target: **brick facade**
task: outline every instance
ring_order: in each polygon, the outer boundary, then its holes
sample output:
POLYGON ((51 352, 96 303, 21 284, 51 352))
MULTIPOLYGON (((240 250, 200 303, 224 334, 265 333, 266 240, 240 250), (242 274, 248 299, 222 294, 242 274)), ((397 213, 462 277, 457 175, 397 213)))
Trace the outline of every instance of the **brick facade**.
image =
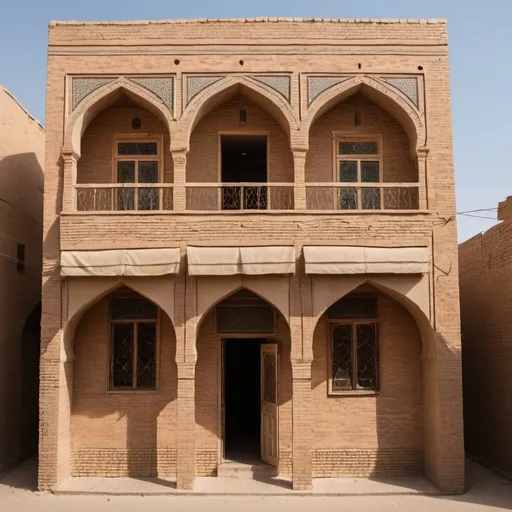
POLYGON ((176 475, 178 488, 193 489, 195 476, 215 476, 221 456, 219 365, 220 340, 214 329, 214 305, 240 288, 249 289, 273 305, 277 312, 279 424, 279 474, 292 477, 294 489, 311 489, 312 478, 424 473, 445 491, 461 492, 464 484, 458 283, 448 63, 445 22, 433 20, 319 20, 271 19, 260 20, 135 22, 131 23, 51 23, 49 39, 43 304, 43 343, 39 488, 55 489, 66 475, 176 475), (371 396, 332 396, 327 393, 329 336, 325 318, 326 307, 367 282, 378 293, 381 354, 381 391, 371 396), (150 393, 107 393, 109 336, 107 294, 122 283, 155 302, 168 315, 162 325, 158 391, 150 393), (113 183, 113 136, 133 136, 132 117, 141 118, 141 132, 164 137, 164 182, 172 193, 172 207, 148 211, 98 211, 97 203, 78 204, 79 195, 93 197, 113 183), (215 186, 219 181, 219 133, 268 135, 268 190, 292 199, 285 207, 254 211, 221 211, 215 186), (332 205, 335 170, 333 136, 382 137, 381 206, 376 210, 341 211, 332 205), (426 247, 430 269, 421 275, 366 274, 321 276, 305 274, 303 246, 426 247), (87 251, 179 247, 181 268, 175 277, 60 278, 60 251, 87 251), (269 246, 293 246, 297 257, 293 275, 193 276, 187 270, 187 246, 269 246), (409 193, 418 199, 390 204, 394 195, 407 198, 409 193), (246 110, 246 126, 240 126, 240 109, 246 110), (206 201, 194 209, 194 194, 206 201))
POLYGON ((510 385, 511 343, 512 329, 509 306, 512 277, 512 216, 509 210, 511 198, 500 204, 500 217, 503 222, 459 245, 461 309, 463 358, 465 435, 467 449, 470 453, 485 463, 508 474, 512 474, 512 450, 509 443, 511 398, 508 389, 510 385))
POLYGON ((37 452, 37 371, 39 355, 40 296, 41 286, 43 178, 44 152, 44 129, 19 103, 7 90, 0 86, 0 276, 2 284, 0 295, 0 433, 0 471, 37 452), (18 243, 25 247, 25 260, 22 270, 18 268, 18 243))

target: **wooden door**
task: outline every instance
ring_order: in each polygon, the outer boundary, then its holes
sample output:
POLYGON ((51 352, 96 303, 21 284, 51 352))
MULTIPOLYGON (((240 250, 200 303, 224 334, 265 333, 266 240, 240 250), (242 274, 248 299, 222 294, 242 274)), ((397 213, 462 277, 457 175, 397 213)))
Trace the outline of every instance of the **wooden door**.
POLYGON ((277 400, 278 368, 278 345, 266 343, 261 345, 261 444, 261 459, 265 462, 274 466, 278 466, 278 404, 277 400))

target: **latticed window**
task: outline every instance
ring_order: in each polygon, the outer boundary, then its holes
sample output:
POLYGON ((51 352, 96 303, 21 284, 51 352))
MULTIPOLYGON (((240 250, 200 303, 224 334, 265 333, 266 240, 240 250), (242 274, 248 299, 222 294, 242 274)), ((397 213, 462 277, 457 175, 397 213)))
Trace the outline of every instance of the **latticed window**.
POLYGON ((151 302, 135 294, 121 292, 111 298, 110 305, 111 340, 110 363, 110 389, 156 389, 157 362, 158 322, 158 307, 151 302))
POLYGON ((349 391, 366 390, 377 391, 379 387, 379 354, 377 308, 377 296, 368 294, 362 295, 350 295, 342 299, 329 308, 327 315, 331 329, 330 350, 330 393, 340 393, 349 391))
POLYGON ((362 138, 356 137, 335 139, 336 165, 336 181, 348 184, 339 189, 338 204, 340 209, 381 209, 381 188, 366 185, 370 183, 378 183, 382 181, 382 157, 380 136, 368 138, 362 138))
POLYGON ((118 210, 160 210, 158 189, 146 185, 159 183, 160 179, 161 167, 160 157, 161 153, 161 141, 157 139, 140 138, 139 139, 116 140, 114 157, 116 181, 120 184, 127 184, 122 188, 118 189, 116 198, 118 210), (130 188, 129 184, 134 184, 130 188))

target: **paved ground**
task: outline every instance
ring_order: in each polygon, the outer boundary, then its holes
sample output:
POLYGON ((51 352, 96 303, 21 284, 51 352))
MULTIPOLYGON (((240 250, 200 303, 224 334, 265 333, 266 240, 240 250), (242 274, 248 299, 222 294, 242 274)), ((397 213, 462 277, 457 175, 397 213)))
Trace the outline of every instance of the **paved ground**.
POLYGON ((308 512, 318 510, 325 512, 384 512, 388 511, 441 512, 495 512, 512 510, 512 483, 500 478, 472 462, 468 462, 468 478, 469 490, 465 495, 453 497, 413 495, 393 496, 365 496, 323 497, 307 496, 301 497, 279 496, 258 497, 188 496, 132 496, 128 497, 114 496, 58 496, 34 493, 35 480, 34 462, 29 462, 22 465, 15 470, 0 477, 0 512, 141 512, 141 509, 153 512, 218 512, 261 512, 262 508, 267 512, 308 512))

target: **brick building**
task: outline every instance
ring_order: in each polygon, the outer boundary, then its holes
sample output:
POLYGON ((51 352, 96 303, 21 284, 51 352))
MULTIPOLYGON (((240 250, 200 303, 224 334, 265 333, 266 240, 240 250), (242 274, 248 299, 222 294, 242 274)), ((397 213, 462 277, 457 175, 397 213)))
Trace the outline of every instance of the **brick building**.
POLYGON ((39 488, 54 489, 68 476, 175 476, 178 488, 193 489, 194 477, 224 474, 234 462, 263 461, 281 476, 292 477, 294 489, 310 489, 313 477, 372 476, 424 473, 444 491, 461 492, 464 482, 458 280, 447 37, 444 20, 311 20, 267 19, 102 23, 54 22, 50 24, 48 78, 39 488))
POLYGON ((44 131, 41 126, 6 89, 0 85, 0 326, 0 471, 37 452, 38 414, 38 372, 40 329, 43 191, 44 131))
POLYGON ((490 466, 512 475, 512 447, 509 440, 512 424, 512 395, 510 391, 512 383, 512 319, 510 309, 512 298, 512 197, 499 204, 498 217, 503 222, 459 245, 461 313, 463 352, 465 438, 467 450, 473 456, 490 466))

